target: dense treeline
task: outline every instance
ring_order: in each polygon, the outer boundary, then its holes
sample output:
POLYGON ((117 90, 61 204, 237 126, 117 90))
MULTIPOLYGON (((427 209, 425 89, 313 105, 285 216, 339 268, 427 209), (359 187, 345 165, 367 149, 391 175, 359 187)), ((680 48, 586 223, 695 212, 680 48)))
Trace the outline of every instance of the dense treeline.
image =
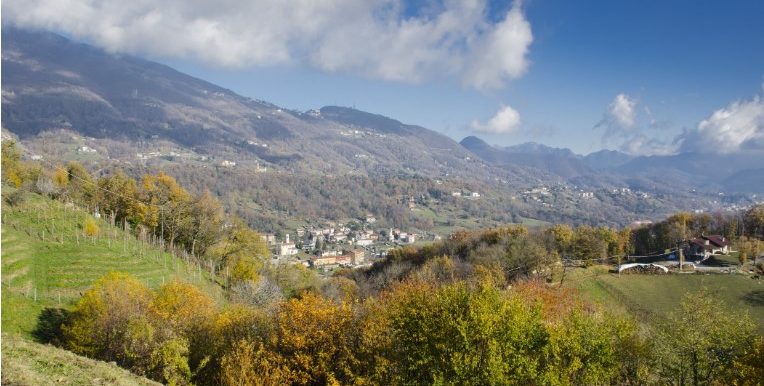
POLYGON ((718 234, 733 242, 746 238, 764 239, 764 204, 758 204, 741 213, 719 213, 711 214, 705 213, 695 214, 682 212, 673 215, 662 221, 635 229, 633 239, 635 254, 644 255, 659 253, 666 249, 675 248, 687 240, 701 235, 718 234))
MULTIPOLYGON (((432 260, 443 259, 453 259, 455 266, 452 279, 465 279, 474 275, 477 270, 491 272, 492 276, 503 283, 508 283, 514 280, 532 278, 550 281, 563 273, 563 266, 575 262, 586 266, 597 262, 618 261, 632 251, 631 230, 627 228, 620 230, 607 227, 580 226, 575 228, 563 223, 544 229, 529 229, 523 226, 515 225, 473 232, 459 231, 444 240, 419 247, 409 246, 392 250, 384 261, 377 263, 364 272, 356 270, 339 273, 357 282, 363 294, 372 295, 407 276, 432 260)), ((441 277, 440 281, 448 279, 441 277)))

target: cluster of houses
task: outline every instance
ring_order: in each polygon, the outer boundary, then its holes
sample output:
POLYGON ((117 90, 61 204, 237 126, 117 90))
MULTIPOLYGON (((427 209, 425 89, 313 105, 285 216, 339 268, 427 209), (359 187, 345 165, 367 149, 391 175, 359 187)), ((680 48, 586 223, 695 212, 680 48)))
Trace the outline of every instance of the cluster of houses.
POLYGON ((290 234, 285 234, 282 241, 278 240, 275 234, 264 234, 263 237, 273 252, 274 258, 278 260, 299 263, 312 267, 326 267, 342 266, 353 267, 367 264, 367 254, 380 257, 385 256, 388 250, 398 245, 415 243, 418 239, 418 235, 395 228, 371 229, 376 222, 376 218, 369 214, 362 222, 362 226, 356 226, 352 229, 345 224, 330 222, 321 227, 298 228, 294 234, 296 238, 292 239, 290 234))

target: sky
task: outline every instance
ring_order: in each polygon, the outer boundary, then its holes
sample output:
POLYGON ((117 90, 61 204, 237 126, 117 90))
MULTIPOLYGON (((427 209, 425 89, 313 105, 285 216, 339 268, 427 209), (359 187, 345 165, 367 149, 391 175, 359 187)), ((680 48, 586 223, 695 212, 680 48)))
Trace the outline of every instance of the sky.
POLYGON ((52 30, 115 52, 141 55, 245 95, 292 109, 305 110, 328 105, 350 106, 442 132, 458 141, 471 134, 497 145, 511 145, 531 141, 568 148, 583 154, 606 148, 644 155, 697 151, 731 152, 764 150, 764 1, 642 0, 603 1, 391 0, 217 0, 131 0, 7 0, 2 3, 3 23, 52 30))

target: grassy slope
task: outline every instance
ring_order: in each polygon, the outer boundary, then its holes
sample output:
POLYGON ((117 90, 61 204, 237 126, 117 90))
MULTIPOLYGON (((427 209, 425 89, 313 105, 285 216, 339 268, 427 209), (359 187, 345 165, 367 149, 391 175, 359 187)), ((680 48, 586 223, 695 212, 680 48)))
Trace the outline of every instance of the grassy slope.
POLYGON ((70 352, 47 345, 37 344, 21 338, 8 335, 3 335, 2 340, 2 385, 34 386, 47 384, 68 385, 159 385, 159 384, 131 373, 115 365, 78 356, 70 352))
POLYGON ((120 271, 130 273, 154 288, 169 280, 176 278, 196 284, 217 299, 221 299, 221 292, 218 286, 209 280, 205 272, 200 273, 196 268, 155 248, 140 242, 131 235, 100 221, 100 236, 94 242, 83 237, 81 225, 88 214, 81 210, 65 206, 60 202, 29 193, 21 204, 10 206, 4 202, 2 208, 2 332, 29 336, 35 325, 40 311, 46 307, 70 307, 98 278, 111 271, 120 271))
POLYGON ((746 310, 759 327, 760 331, 764 332, 764 281, 756 281, 745 275, 716 274, 700 275, 695 274, 675 275, 622 275, 612 274, 599 267, 594 267, 587 269, 578 269, 568 275, 567 285, 579 289, 584 296, 607 307, 626 310, 637 315, 644 323, 659 320, 678 308, 684 294, 705 290, 718 297, 733 310, 746 310))

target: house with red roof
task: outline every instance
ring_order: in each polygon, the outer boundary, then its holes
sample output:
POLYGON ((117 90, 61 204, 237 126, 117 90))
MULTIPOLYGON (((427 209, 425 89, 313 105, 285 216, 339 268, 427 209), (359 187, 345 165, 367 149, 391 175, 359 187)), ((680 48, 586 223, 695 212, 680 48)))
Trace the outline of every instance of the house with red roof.
POLYGON ((724 236, 718 235, 701 235, 701 237, 695 238, 687 241, 687 246, 685 250, 685 254, 690 257, 701 257, 702 259, 706 259, 715 254, 729 254, 729 241, 724 236))

